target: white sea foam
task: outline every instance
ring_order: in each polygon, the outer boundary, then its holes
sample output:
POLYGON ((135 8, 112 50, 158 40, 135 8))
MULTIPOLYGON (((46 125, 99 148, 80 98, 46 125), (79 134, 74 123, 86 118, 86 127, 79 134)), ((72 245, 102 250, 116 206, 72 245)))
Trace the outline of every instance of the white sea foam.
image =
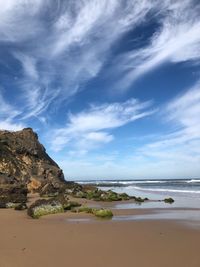
POLYGON ((164 181, 158 180, 151 180, 147 181, 143 181, 143 183, 166 183, 168 181, 162 180, 164 181))
MULTIPOLYGON (((139 180, 141 181, 135 180, 136 181, 132 180, 134 181, 114 181, 110 183, 112 183, 125 185, 138 184, 143 184, 148 183, 146 184, 151 183, 164 183, 168 182, 164 180, 163 181, 159 180, 139 180)), ((111 182, 106 182, 109 183, 111 182)))
POLYGON ((85 184, 92 184, 90 183, 94 184, 99 185, 99 186, 103 184, 104 185, 123 185, 125 186, 137 184, 143 184, 156 183, 154 184, 161 183, 165 183, 168 181, 162 180, 137 180, 133 181, 135 180, 130 181, 116 180, 104 180, 96 181, 93 180, 89 181, 81 181, 78 183, 85 184))
POLYGON ((196 179, 192 179, 188 181, 186 182, 188 183, 200 183, 200 180, 196 179))
POLYGON ((200 179, 175 180, 153 180, 149 179, 149 180, 99 180, 88 181, 84 183, 92 183, 99 187, 100 187, 105 190, 110 189, 119 192, 125 192, 131 195, 138 194, 134 191, 146 192, 152 195, 152 193, 158 195, 159 193, 163 195, 164 194, 168 194, 184 196, 188 195, 188 197, 200 197, 200 179))
POLYGON ((189 190, 175 189, 171 189, 161 188, 157 189, 153 188, 146 188, 136 187, 137 186, 131 188, 136 190, 143 191, 158 192, 165 192, 180 193, 198 194, 200 194, 200 191, 198 190, 189 190))

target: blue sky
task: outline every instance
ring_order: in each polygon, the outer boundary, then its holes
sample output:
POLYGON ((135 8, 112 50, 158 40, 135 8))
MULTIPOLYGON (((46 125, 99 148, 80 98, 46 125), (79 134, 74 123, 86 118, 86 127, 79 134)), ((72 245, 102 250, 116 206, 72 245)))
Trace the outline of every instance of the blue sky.
POLYGON ((38 134, 47 151, 58 163, 63 168, 66 179, 104 179, 119 178, 123 179, 162 178, 190 178, 200 177, 200 1, 184 0, 66 0, 8 0, 0 1, 0 129, 19 130, 25 127, 32 127, 38 134))

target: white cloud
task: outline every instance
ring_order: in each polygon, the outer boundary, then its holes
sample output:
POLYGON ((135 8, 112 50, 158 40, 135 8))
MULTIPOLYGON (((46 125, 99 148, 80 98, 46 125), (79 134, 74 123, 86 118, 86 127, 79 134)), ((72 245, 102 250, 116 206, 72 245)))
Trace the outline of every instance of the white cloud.
POLYGON ((21 123, 17 124, 12 122, 8 120, 3 120, 5 121, 0 121, 0 130, 16 131, 21 130, 26 127, 25 126, 25 125, 21 123))
POLYGON ((140 119, 146 116, 150 115, 156 111, 150 109, 151 102, 145 102, 141 103, 135 99, 131 99, 123 103, 104 104, 97 106, 92 105, 88 110, 79 113, 74 115, 70 113, 68 117, 68 122, 65 128, 61 128, 56 130, 51 133, 51 144, 53 150, 58 151, 62 149, 71 142, 73 142, 76 148, 82 150, 88 150, 97 146, 104 143, 107 143, 113 140, 114 136, 109 133, 110 130, 123 126, 138 119, 140 119))
POLYGON ((161 171, 164 167, 167 174, 169 169, 173 170, 176 175, 179 173, 182 177, 190 172, 192 176, 198 176, 200 169, 200 85, 198 82, 195 86, 176 98, 169 102, 162 113, 165 119, 165 123, 168 123, 171 130, 171 134, 164 134, 158 138, 138 149, 136 154, 139 159, 139 164, 143 164, 149 166, 149 172, 153 171, 156 173, 161 173, 161 171))
POLYGON ((13 107, 8 103, 5 100, 0 91, 0 129, 3 130, 9 130, 13 131, 15 130, 19 130, 25 127, 25 125, 21 123, 18 123, 14 122, 16 117, 19 115, 20 115, 20 111, 19 111, 13 107))
POLYGON ((42 31, 40 22, 37 18, 38 13, 41 11, 44 1, 40 0, 31 0, 27 2, 26 0, 21 0, 17 1, 13 0, 9 0, 5 1, 0 1, 0 41, 7 42, 16 42, 18 43, 22 41, 26 41, 27 39, 32 38, 38 35, 42 31))
MULTIPOLYGON (((27 119, 33 116, 46 116, 43 114, 56 100, 58 104, 74 95, 80 90, 84 88, 84 84, 98 75, 109 58, 112 46, 125 34, 136 29, 138 25, 144 25, 148 19, 147 14, 153 14, 160 24, 151 38, 149 45, 120 55, 116 61, 112 70, 119 79, 117 86, 124 90, 132 84, 137 78, 166 61, 174 62, 195 61, 199 60, 200 35, 199 10, 197 5, 195 10, 193 0, 176 1, 166 0, 161 2, 157 0, 126 0, 100 0, 64 1, 22 0, 0 1, 0 44, 6 45, 8 54, 18 60, 22 72, 16 85, 22 90, 18 90, 17 97, 20 103, 26 103, 22 110, 24 114, 23 119, 27 119)), ((7 64, 7 56, 5 59, 7 64)))
POLYGON ((59 37, 55 44, 54 51, 53 49, 53 54, 61 53, 67 49, 71 45, 78 44, 82 44, 87 41, 86 38, 90 37, 91 32, 101 23, 102 18, 105 20, 114 14, 115 8, 120 4, 113 0, 109 1, 104 0, 100 1, 92 0, 94 1, 86 1, 80 2, 74 6, 76 14, 75 16, 70 15, 69 10, 59 18, 55 25, 61 34, 59 34, 59 37), (66 29, 68 30, 68 34, 66 34, 66 29))
POLYGON ((5 100, 0 90, 0 118, 2 118, 6 117, 10 119, 12 119, 17 116, 20 115, 20 111, 19 111, 13 107, 8 103, 5 100))
MULTIPOLYGON (((149 44, 144 47, 122 54, 116 59, 112 72, 120 72, 124 74, 122 78, 118 81, 116 86, 122 90, 126 90, 136 79, 158 67, 165 62, 169 62, 173 63, 178 62, 187 62, 187 61, 200 64, 200 31, 199 12, 200 8, 198 5, 194 8, 195 4, 193 0, 177 1, 172 1, 163 1, 158 6, 158 21, 160 22, 160 26, 151 37, 149 44), (120 66, 116 69, 114 66, 120 66)), ((156 6, 154 6, 155 10, 156 6)))
POLYGON ((22 65, 22 68, 23 66, 25 77, 26 75, 34 80, 38 80, 39 76, 37 70, 36 63, 37 63, 35 59, 36 58, 33 58, 29 56, 19 52, 15 52, 17 53, 14 53, 14 57, 19 60, 22 65))
POLYGON ((87 134, 86 137, 87 140, 95 141, 96 143, 96 141, 99 142, 109 142, 113 140, 113 137, 104 132, 91 132, 87 134))
POLYGON ((171 102, 167 107, 167 111, 170 114, 169 119, 175 122, 180 126, 184 128, 184 131, 188 133, 190 136, 192 138, 196 136, 200 139, 200 83, 197 83, 194 87, 181 96, 180 96, 171 102))
POLYGON ((48 87, 46 88, 42 88, 38 86, 31 83, 26 83, 23 85, 25 96, 24 94, 25 106, 26 110, 21 117, 21 119, 28 119, 31 117, 38 117, 39 120, 44 120, 44 118, 40 114, 46 110, 54 99, 58 96, 59 90, 56 90, 48 92, 48 87))
POLYGON ((132 154, 128 153, 125 155, 120 154, 112 156, 110 159, 105 156, 102 160, 96 156, 84 155, 84 159, 78 157, 75 151, 72 155, 65 160, 61 160, 60 163, 64 171, 70 178, 79 179, 106 179, 110 178, 133 179, 133 178, 137 179, 144 178, 148 179, 163 178, 192 178, 199 177, 200 169, 200 83, 197 83, 196 85, 170 101, 160 110, 164 123, 167 123, 170 133, 166 134, 160 134, 156 136, 152 136, 152 141, 138 148, 132 150, 132 154))
POLYGON ((79 90, 84 88, 84 83, 98 75, 107 60, 108 60, 112 45, 125 33, 135 28, 140 22, 144 20, 149 11, 154 8, 156 1, 143 0, 143 1, 103 0, 63 1, 22 0, 16 1, 14 0, 0 1, 0 44, 7 45, 7 51, 9 55, 17 59, 22 71, 17 83, 15 84, 20 88, 17 95, 18 101, 26 104, 23 108, 24 118, 29 118, 32 116, 44 116, 44 112, 48 109, 50 105, 56 101, 59 103, 76 94, 79 90))

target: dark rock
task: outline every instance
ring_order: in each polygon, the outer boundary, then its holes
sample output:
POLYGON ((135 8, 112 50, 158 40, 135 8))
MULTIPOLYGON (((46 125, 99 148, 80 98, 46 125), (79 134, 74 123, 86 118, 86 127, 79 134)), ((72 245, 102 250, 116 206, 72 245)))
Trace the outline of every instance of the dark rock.
POLYGON ((0 131, 0 184, 4 183, 9 184, 16 184, 17 182, 27 184, 31 182, 31 178, 37 180, 41 182, 46 181, 52 181, 60 183, 64 181, 64 176, 62 171, 59 167, 47 154, 43 145, 39 143, 37 134, 33 132, 32 128, 27 128, 20 131, 13 132, 5 131, 0 131))
POLYGON ((78 191, 76 192, 72 192, 72 195, 77 198, 87 198, 87 193, 83 191, 78 191))
POLYGON ((120 193, 122 194, 119 194, 123 201, 124 200, 130 200, 131 199, 129 195, 125 193, 120 193))
POLYGON ((7 207, 7 206, 5 202, 0 202, 0 209, 8 208, 7 207))
POLYGON ((8 174, 2 173, 0 171, 0 186, 4 184, 11 184, 9 185, 15 184, 20 182, 12 176, 8 174))
POLYGON ((63 213, 64 211, 64 209, 62 205, 58 200, 52 199, 39 199, 28 208, 27 213, 30 216, 35 219, 41 218, 40 217, 45 215, 59 213, 63 213))
POLYGON ((37 192, 42 196, 55 198, 57 196, 65 194, 75 194, 77 192, 82 190, 82 186, 70 181, 65 181, 63 173, 57 164, 50 158, 42 144, 38 140, 38 136, 31 128, 27 128, 20 131, 14 132, 4 131, 0 131, 0 203, 3 208, 5 203, 25 203, 27 199, 27 190, 32 193, 37 192), (19 190, 20 185, 25 188, 19 190), (22 191, 26 189, 26 193, 22 191))
POLYGON ((55 198, 45 199, 40 199, 38 200, 29 207, 27 211, 28 215, 32 217, 33 218, 38 218, 42 216, 50 214, 61 213, 65 211, 74 209, 75 207, 79 207, 82 205, 74 201, 69 201, 66 195, 60 195, 55 198))
POLYGON ((26 203, 23 203, 16 205, 14 209, 17 210, 26 210, 27 208, 27 207, 26 203))
POLYGON ((7 208, 17 206, 14 204, 19 203, 26 203, 27 199, 27 192, 28 192, 27 188, 23 185, 10 185, 6 184, 8 185, 1 185, 0 188, 0 207, 3 208, 7 208))
POLYGON ((174 203, 174 199, 172 198, 165 198, 164 201, 165 203, 169 203, 170 204, 174 203))
POLYGON ((41 197, 56 197, 56 196, 65 194, 74 195, 81 190, 82 190, 82 186, 73 182, 70 181, 60 182, 53 180, 51 181, 46 181, 42 182, 41 186, 38 191, 39 192, 41 197))
POLYGON ((133 197, 129 197, 134 200, 138 203, 142 203, 149 200, 146 196, 145 198, 132 196, 133 197))
POLYGON ((93 187, 90 189, 85 190, 84 186, 82 190, 83 191, 79 191, 73 196, 80 198, 84 198, 93 200, 98 201, 105 201, 109 202, 110 201, 114 201, 129 200, 130 198, 126 193, 120 194, 113 191, 112 190, 104 191, 97 188, 93 187))
POLYGON ((69 201, 68 195, 66 194, 59 194, 59 195, 54 198, 54 199, 58 201, 62 204, 63 208, 65 211, 70 210, 71 210, 76 207, 80 207, 82 205, 75 201, 69 201))
POLYGON ((72 210, 77 207, 80 207, 82 205, 80 203, 73 201, 68 201, 70 202, 65 202, 67 203, 63 204, 63 207, 65 211, 70 210, 72 210))

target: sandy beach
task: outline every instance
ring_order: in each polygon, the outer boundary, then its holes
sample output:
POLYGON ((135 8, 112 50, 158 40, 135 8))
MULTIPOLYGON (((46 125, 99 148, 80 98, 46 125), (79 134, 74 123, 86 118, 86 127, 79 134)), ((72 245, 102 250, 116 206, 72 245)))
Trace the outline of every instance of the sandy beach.
MULTIPOLYGON (((109 267, 134 266, 143 267, 200 267, 200 261, 199 247, 200 239, 200 230, 175 221, 157 220, 120 221, 102 220, 96 219, 90 215, 82 214, 74 214, 70 212, 63 214, 45 216, 37 220, 32 219, 26 215, 26 211, 17 211, 6 209, 0 211, 0 267, 51 267, 58 266, 109 267)), ((142 214, 147 211, 142 210, 118 210, 114 211, 114 215, 142 214)))

